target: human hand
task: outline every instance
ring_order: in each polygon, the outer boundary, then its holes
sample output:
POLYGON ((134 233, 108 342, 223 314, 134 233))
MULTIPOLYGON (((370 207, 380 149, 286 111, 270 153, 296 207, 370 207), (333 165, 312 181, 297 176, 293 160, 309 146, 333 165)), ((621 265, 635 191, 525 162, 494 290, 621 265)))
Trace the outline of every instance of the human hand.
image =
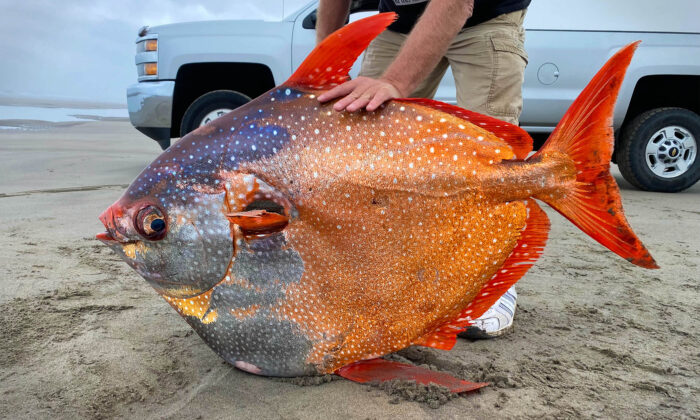
POLYGON ((375 79, 361 76, 337 86, 330 90, 318 96, 319 102, 326 102, 341 97, 343 97, 333 105, 334 110, 339 111, 347 110, 349 112, 354 112, 363 108, 369 111, 374 111, 382 104, 391 99, 406 96, 396 86, 387 80, 381 79, 375 79))

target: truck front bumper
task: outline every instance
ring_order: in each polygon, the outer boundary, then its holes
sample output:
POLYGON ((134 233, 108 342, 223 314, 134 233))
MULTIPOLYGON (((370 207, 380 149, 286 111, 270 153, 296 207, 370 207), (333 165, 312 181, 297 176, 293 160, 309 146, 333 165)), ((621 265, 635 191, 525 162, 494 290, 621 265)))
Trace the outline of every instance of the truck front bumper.
POLYGON ((173 99, 175 81, 150 81, 148 82, 140 82, 132 85, 127 88, 127 102, 130 120, 134 127, 151 138, 160 142, 170 139, 173 99))

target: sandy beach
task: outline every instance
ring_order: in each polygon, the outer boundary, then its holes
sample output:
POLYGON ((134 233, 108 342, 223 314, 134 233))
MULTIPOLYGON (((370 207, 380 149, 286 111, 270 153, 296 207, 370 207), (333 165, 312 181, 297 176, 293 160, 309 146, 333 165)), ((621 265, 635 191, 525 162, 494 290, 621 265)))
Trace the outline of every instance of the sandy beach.
POLYGON ((238 370, 220 360, 160 296, 112 252, 93 238, 103 228, 96 216, 119 197, 131 180, 160 153, 159 146, 124 121, 94 121, 42 125, 36 129, 0 129, 0 407, 0 418, 279 418, 310 419, 347 418, 369 419, 400 418, 700 418, 700 184, 677 195, 636 191, 617 174, 628 219, 662 268, 654 271, 635 267, 600 246, 548 207, 552 228, 545 254, 518 285, 519 299, 514 332, 494 340, 472 342, 460 339, 452 352, 410 347, 391 358, 429 366, 468 380, 491 382, 491 386, 475 393, 451 397, 439 390, 398 384, 384 387, 364 386, 334 377, 292 380, 257 377, 238 370))

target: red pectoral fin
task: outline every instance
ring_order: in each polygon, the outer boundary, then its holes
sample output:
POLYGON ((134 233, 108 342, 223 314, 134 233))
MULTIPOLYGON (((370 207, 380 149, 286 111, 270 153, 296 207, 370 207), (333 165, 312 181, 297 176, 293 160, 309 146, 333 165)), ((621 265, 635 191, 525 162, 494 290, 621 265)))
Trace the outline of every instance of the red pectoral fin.
POLYGON ((264 210, 252 210, 248 211, 227 214, 228 219, 233 223, 239 226, 243 234, 253 235, 258 234, 263 234, 275 232, 282 230, 289 223, 289 218, 281 214, 264 210))
POLYGON ((356 362, 338 369, 335 373, 345 378, 358 383, 380 382, 384 382, 397 379, 399 380, 414 381, 423 385, 434 384, 446 387, 453 393, 460 393, 472 391, 488 385, 488 383, 476 383, 463 380, 454 377, 446 373, 434 371, 428 369, 378 358, 374 359, 356 362))

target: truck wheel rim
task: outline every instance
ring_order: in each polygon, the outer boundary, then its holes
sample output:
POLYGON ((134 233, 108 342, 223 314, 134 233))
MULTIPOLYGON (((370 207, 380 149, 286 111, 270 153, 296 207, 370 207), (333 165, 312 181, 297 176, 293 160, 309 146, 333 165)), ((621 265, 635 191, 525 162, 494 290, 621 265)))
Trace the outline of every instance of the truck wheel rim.
POLYGON ((646 148, 646 163, 650 170, 656 175, 663 178, 673 178, 681 175, 688 171, 696 159, 697 151, 697 143, 695 137, 685 128, 678 126, 667 126, 654 133, 648 141, 646 148))
POLYGON ((220 108, 222 109, 217 109, 212 111, 205 115, 200 124, 200 127, 205 125, 214 120, 222 116, 231 111, 232 111, 232 109, 224 108, 220 108))

